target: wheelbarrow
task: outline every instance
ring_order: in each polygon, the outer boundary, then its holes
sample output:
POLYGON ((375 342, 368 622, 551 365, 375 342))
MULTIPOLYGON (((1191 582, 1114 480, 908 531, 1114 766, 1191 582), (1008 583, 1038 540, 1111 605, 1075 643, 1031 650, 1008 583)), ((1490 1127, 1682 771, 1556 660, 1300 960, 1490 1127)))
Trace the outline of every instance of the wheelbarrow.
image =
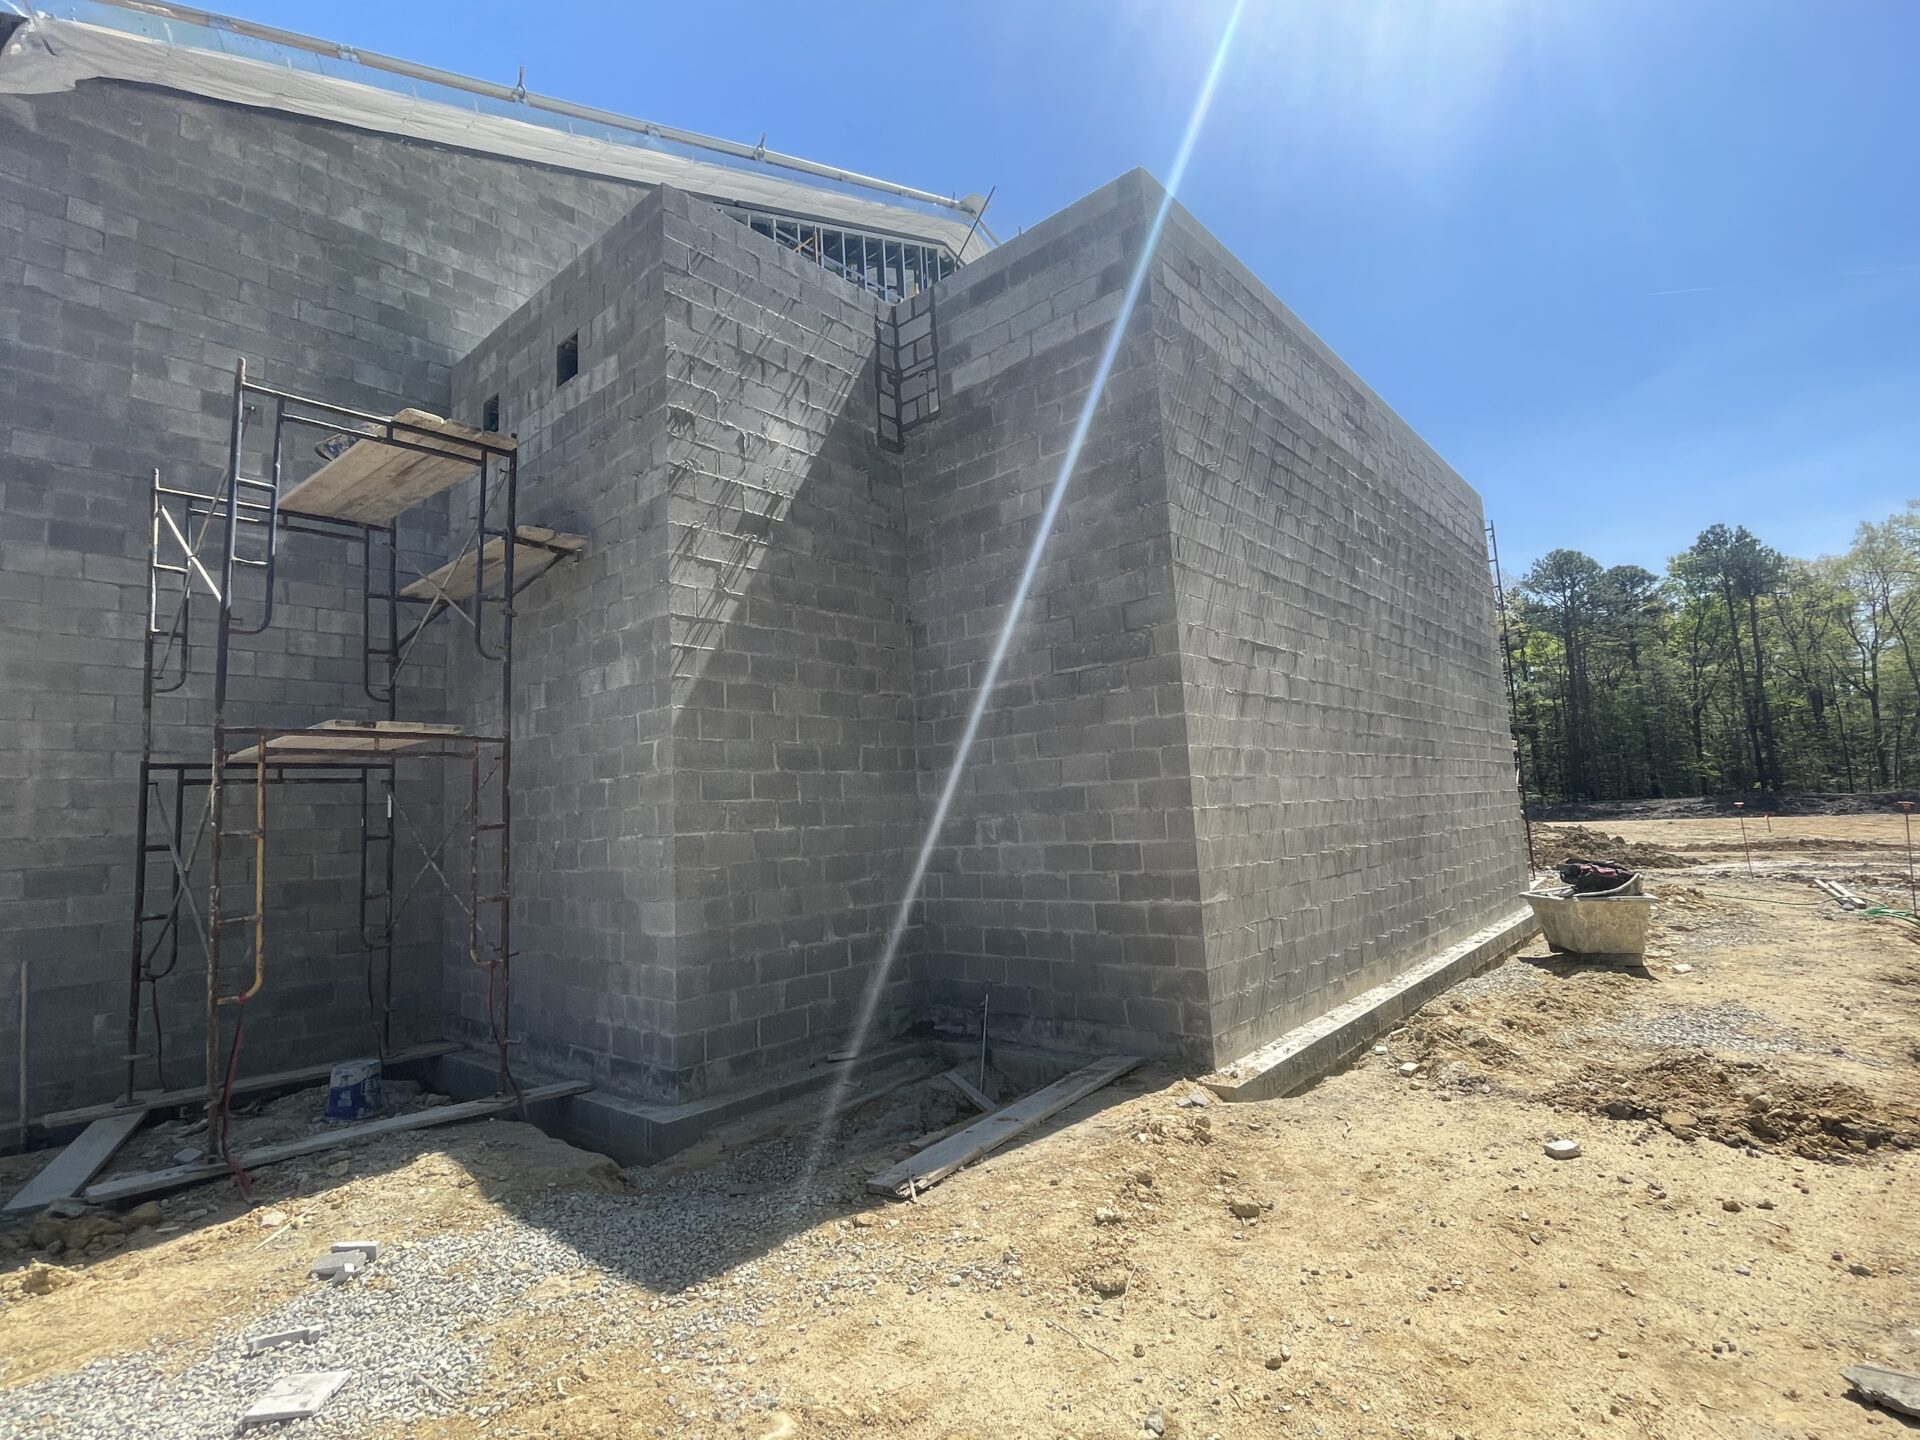
POLYGON ((1643 959, 1657 900, 1644 894, 1641 878, 1637 875, 1609 891, 1576 896, 1571 885, 1525 892, 1524 898, 1532 909, 1550 949, 1558 953, 1643 959))

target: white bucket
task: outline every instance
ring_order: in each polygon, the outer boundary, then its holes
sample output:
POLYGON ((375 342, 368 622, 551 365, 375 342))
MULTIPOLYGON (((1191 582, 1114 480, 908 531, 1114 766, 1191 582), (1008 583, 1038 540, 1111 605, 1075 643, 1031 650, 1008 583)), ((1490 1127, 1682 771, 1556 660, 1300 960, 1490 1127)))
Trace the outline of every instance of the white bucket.
POLYGON ((338 1063, 331 1071, 325 1114, 326 1118, 334 1120, 355 1120, 380 1110, 384 1102, 380 1062, 376 1057, 338 1063))

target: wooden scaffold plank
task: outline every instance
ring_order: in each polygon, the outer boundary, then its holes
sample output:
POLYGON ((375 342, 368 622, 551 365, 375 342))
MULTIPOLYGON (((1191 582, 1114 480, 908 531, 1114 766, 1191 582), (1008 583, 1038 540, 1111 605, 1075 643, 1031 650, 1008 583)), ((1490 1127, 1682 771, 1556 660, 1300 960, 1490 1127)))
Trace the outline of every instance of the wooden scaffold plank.
POLYGON ((511 451, 517 443, 510 437, 486 431, 416 409, 403 409, 394 415, 398 438, 429 449, 411 449, 365 435, 280 497, 281 510, 372 525, 387 524, 408 510, 479 470, 481 456, 475 445, 511 451), (444 445, 435 436, 447 437, 444 445))
MULTIPOLYGON (((489 594, 497 593, 504 582, 505 537, 495 535, 478 551, 471 551, 402 588, 400 595, 415 599, 436 599, 456 603, 472 597, 483 569, 489 594)), ((517 582, 524 583, 568 557, 582 552, 587 546, 586 538, 533 525, 516 526, 515 565, 517 582)))
MULTIPOLYGON (((468 738, 462 727, 414 722, 337 720, 324 722, 302 732, 272 736, 263 742, 269 763, 302 760, 313 762, 336 756, 398 754, 446 741, 468 738)), ((257 744, 229 753, 230 762, 250 762, 256 759, 263 745, 257 744)))

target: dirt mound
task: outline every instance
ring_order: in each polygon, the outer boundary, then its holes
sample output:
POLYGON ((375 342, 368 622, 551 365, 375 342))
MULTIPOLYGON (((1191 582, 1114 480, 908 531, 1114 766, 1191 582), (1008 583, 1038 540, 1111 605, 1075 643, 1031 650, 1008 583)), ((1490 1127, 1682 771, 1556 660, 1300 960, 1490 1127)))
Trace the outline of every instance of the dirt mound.
POLYGON ((1861 1089, 1842 1083, 1801 1083, 1760 1061, 1724 1061, 1701 1051, 1664 1058, 1642 1067, 1622 1070, 1600 1067, 1553 1087, 1540 1098, 1554 1104, 1619 1120, 1653 1120, 1681 1139, 1705 1138, 1736 1147, 1770 1149, 1837 1164, 1887 1145, 1905 1149, 1920 1144, 1920 1111, 1904 1105, 1881 1106, 1861 1089))
POLYGON ((1623 973, 1575 965, 1517 962, 1479 978, 1469 995, 1454 994, 1424 1007, 1388 1038, 1389 1053, 1396 1064, 1412 1061, 1430 1068, 1439 1084, 1457 1080, 1470 1084, 1487 1073, 1524 1070, 1554 1048, 1554 1037, 1570 1029, 1584 1029, 1615 1010, 1637 982, 1623 973))
POLYGON ((1653 893, 1666 905, 1672 909, 1706 915, 1726 912, 1735 908, 1718 897, 1707 894, 1695 886, 1677 885, 1661 885, 1653 893))
POLYGON ((1565 859, 1578 858, 1620 865, 1635 869, 1656 868, 1676 868, 1698 864, 1697 860, 1654 845, 1632 842, 1621 836, 1612 836, 1578 825, 1539 825, 1534 828, 1537 856, 1541 863, 1556 866, 1565 859))
POLYGON ((1775 794, 1747 793, 1705 797, 1685 797, 1607 802, 1570 802, 1529 809, 1536 819, 1554 822, 1599 820, 1656 819, 1695 819, 1724 815, 1732 817, 1735 802, 1742 803, 1749 815, 1820 816, 1865 814, 1896 810, 1901 799, 1920 803, 1920 793, 1909 791, 1886 792, 1775 794))

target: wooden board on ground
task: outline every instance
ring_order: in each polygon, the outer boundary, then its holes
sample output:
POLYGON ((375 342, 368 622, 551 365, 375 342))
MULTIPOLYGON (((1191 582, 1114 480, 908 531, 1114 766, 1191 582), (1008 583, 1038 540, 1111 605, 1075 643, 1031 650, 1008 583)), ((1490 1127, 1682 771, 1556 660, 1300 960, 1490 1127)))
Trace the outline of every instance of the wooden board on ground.
MULTIPOLYGON (((519 1107, 520 1100, 513 1096, 497 1097, 458 1103, 368 1122, 344 1125, 294 1140, 235 1153, 232 1160, 243 1169, 249 1170, 387 1135, 485 1117, 519 1107)), ((193 1163, 108 1179, 88 1186, 81 1197, 90 1203, 104 1203, 162 1191, 232 1173, 226 1163, 215 1161, 193 1163)), ((579 1094, 592 1088, 588 1082, 572 1080, 525 1090, 524 1099, 529 1105, 579 1094)))
POLYGON ((950 1085, 979 1110, 983 1112, 992 1112, 995 1108, 993 1102, 965 1075, 961 1067, 956 1067, 945 1072, 939 1077, 950 1085))
POLYGON ((1813 882, 1818 889, 1848 909, 1858 909, 1865 908, 1869 902, 1860 897, 1845 886, 1836 882, 1817 877, 1813 882))
MULTIPOLYGON (((42 1115, 35 1123, 44 1130, 55 1130, 119 1115, 142 1115, 154 1109, 194 1104, 207 1099, 203 1085, 173 1090, 138 1092, 131 1102, 119 1101, 42 1115)), ((269 1089, 298 1086, 330 1078, 335 1061, 321 1064, 239 1078, 232 1089, 235 1095, 269 1089)), ((384 1064, 390 1066, 439 1057, 453 1052, 461 1047, 453 1042, 432 1042, 396 1050, 385 1057, 384 1064)))
MULTIPOLYGON (((312 760, 341 755, 377 755, 402 753, 448 739, 466 735, 460 726, 414 722, 337 720, 323 722, 303 732, 270 737, 263 743, 269 761, 312 760)), ((258 744, 229 753, 230 762, 255 761, 262 747, 258 744)))
MULTIPOLYGON (((470 551, 402 588, 400 594, 405 597, 460 602, 474 595, 483 557, 488 594, 497 594, 505 581, 504 563, 505 549, 504 536, 494 536, 478 551, 470 551)), ((587 547, 586 538, 533 525, 518 525, 514 558, 516 583, 526 582, 570 555, 577 555, 587 547)))
POLYGON ((399 424, 416 428, 399 433, 409 443, 432 447, 432 452, 406 448, 365 436, 279 498, 282 511, 369 524, 386 524, 405 511, 478 471, 480 454, 471 447, 476 444, 511 450, 517 443, 508 436, 482 430, 416 409, 402 409, 393 418, 399 424), (439 445, 434 436, 447 436, 450 443, 439 445))
POLYGON ((1920 1418, 1920 1377, 1883 1367, 1862 1364, 1842 1370, 1842 1375, 1863 1397, 1899 1414, 1920 1418))
POLYGON ((1143 1063, 1143 1056, 1117 1055, 1103 1058, 973 1123, 963 1130, 871 1178, 866 1184, 870 1192, 903 1198, 928 1187, 967 1164, 983 1156, 1143 1063))
POLYGON ((145 1112, 135 1110, 97 1119, 27 1182, 3 1207, 6 1212, 37 1210, 54 1201, 74 1197, 94 1178, 145 1119, 145 1112))

